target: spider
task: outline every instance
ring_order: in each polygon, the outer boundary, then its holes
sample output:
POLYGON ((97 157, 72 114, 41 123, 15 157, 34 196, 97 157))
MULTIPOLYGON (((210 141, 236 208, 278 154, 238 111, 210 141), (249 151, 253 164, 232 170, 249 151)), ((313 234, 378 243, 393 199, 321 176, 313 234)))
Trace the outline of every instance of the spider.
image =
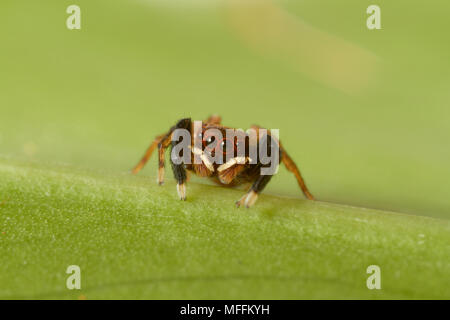
POLYGON ((256 155, 251 151, 254 146, 257 151, 261 149, 261 145, 269 147, 275 145, 277 149, 270 149, 270 156, 275 155, 277 169, 280 161, 285 165, 287 169, 294 174, 300 188, 308 199, 314 200, 313 196, 309 191, 296 165, 287 153, 278 139, 269 131, 255 125, 250 128, 255 132, 256 139, 251 141, 249 134, 241 130, 228 127, 221 125, 221 116, 213 115, 205 121, 201 122, 201 126, 195 126, 193 121, 189 118, 179 120, 167 133, 157 136, 148 148, 139 163, 133 168, 132 173, 137 174, 147 163, 155 149, 158 148, 159 162, 157 181, 161 186, 164 182, 165 162, 165 152, 168 147, 172 148, 171 159, 172 168, 177 184, 177 192, 181 200, 186 200, 186 190, 187 172, 191 172, 201 177, 208 177, 220 185, 231 187, 247 183, 251 185, 246 194, 235 203, 238 208, 242 205, 248 208, 254 205, 258 197, 274 174, 263 174, 262 169, 268 169, 270 164, 259 159, 252 159, 249 155, 256 155), (179 137, 175 135, 178 128, 190 134, 188 144, 188 152, 182 150, 177 156, 173 152, 179 142, 179 137), (236 135, 229 138, 226 134, 227 130, 235 130, 236 135), (181 158, 189 160, 180 163, 181 158), (191 163, 193 158, 197 160, 191 163), (220 161, 212 161, 213 158, 220 161))

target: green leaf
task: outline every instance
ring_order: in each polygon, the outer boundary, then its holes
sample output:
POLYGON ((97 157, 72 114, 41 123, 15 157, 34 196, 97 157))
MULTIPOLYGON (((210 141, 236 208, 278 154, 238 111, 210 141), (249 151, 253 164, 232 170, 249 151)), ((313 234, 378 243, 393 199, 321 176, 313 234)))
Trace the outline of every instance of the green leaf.
POLYGON ((416 298, 450 299, 450 277, 449 258, 450 226, 449 221, 292 198, 284 198, 262 194, 252 209, 235 208, 234 203, 245 191, 189 182, 187 201, 178 201, 174 182, 169 181, 162 187, 157 186, 154 177, 100 174, 67 166, 54 166, 3 159, 0 163, 0 257, 0 298, 94 298, 223 299, 375 298, 380 299, 416 298), (67 290, 66 285, 68 265, 78 265, 81 269, 81 290, 67 290), (369 290, 366 285, 368 265, 378 265, 381 269, 381 290, 369 290))

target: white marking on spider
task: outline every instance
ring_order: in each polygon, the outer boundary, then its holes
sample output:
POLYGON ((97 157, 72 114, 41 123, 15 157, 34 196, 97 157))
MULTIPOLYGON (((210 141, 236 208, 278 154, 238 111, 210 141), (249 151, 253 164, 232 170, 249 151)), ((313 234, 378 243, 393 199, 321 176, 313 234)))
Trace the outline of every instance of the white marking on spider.
POLYGON ((212 172, 214 172, 215 171, 213 166, 211 162, 208 157, 204 154, 203 155, 202 153, 201 158, 207 168, 212 172))
POLYGON ((247 196, 245 200, 245 206, 248 208, 252 207, 256 201, 258 197, 258 194, 254 191, 252 190, 247 196))
POLYGON ((180 198, 180 200, 186 200, 186 186, 183 182, 182 184, 177 184, 177 191, 180 198))
POLYGON ((236 164, 244 164, 248 161, 250 161, 252 160, 248 157, 236 157, 229 160, 224 164, 220 165, 217 170, 220 172, 227 169, 236 164))
POLYGON ((211 161, 209 159, 204 153, 201 149, 194 147, 192 148, 192 152, 196 155, 200 156, 201 159, 209 171, 213 172, 215 171, 211 161))
POLYGON ((189 146, 192 150, 193 153, 200 156, 203 154, 203 151, 200 149, 196 147, 193 147, 189 146))

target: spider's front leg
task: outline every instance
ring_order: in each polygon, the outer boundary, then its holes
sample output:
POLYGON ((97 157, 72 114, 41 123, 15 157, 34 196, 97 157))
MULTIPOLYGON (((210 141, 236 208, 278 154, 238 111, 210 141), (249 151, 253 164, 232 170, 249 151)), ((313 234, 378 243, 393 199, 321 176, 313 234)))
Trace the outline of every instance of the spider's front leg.
MULTIPOLYGON (((174 176, 177 181, 177 190, 180 200, 186 200, 186 183, 187 177, 186 170, 183 163, 177 164, 172 158, 172 154, 170 159, 173 172, 174 176)), ((172 142, 173 145, 176 142, 172 142)))
POLYGON ((278 167, 281 156, 281 151, 278 142, 269 135, 265 135, 264 137, 260 137, 258 144, 259 144, 258 149, 259 149, 265 145, 267 147, 266 154, 270 149, 270 155, 273 155, 271 162, 266 164, 257 164, 255 168, 249 170, 256 170, 252 171, 252 175, 256 176, 252 185, 249 190, 241 199, 236 202, 236 206, 239 207, 243 205, 248 208, 254 205, 258 197, 259 193, 261 193, 274 174, 276 173, 276 168, 278 167))
MULTIPOLYGON (((191 139, 191 119, 187 118, 179 121, 172 132, 170 139, 171 143, 171 153, 170 160, 174 176, 177 181, 177 190, 180 200, 186 200, 186 184, 187 176, 185 166, 185 159, 190 159, 191 154, 190 153, 189 148, 182 148, 181 154, 172 151, 180 143, 178 140, 182 135, 184 140, 180 141, 190 147, 191 139), (177 129, 187 130, 186 135, 180 134, 180 135, 173 132, 177 129), (189 152, 185 155, 184 152, 189 152)), ((161 159, 161 152, 160 154, 160 169, 164 164, 164 158, 161 159)), ((162 158, 164 156, 164 152, 162 152, 162 158)))
POLYGON ((262 192, 265 187, 272 177, 272 175, 259 175, 256 179, 247 193, 236 202, 236 206, 239 207, 242 205, 245 205, 245 207, 249 208, 254 205, 257 199, 260 192, 262 192))

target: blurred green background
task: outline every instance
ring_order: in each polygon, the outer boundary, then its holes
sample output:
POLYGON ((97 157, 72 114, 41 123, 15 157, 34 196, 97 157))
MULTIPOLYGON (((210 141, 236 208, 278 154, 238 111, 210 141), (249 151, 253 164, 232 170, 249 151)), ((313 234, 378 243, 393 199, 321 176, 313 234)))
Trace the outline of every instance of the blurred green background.
MULTIPOLYGON (((126 172, 136 163, 153 137, 165 131, 179 119, 188 116, 200 120, 213 113, 222 115, 225 125, 244 128, 254 124, 280 129, 280 137, 291 155, 298 163, 311 191, 320 200, 450 219, 450 122, 450 42, 447 38, 450 22, 448 18, 449 2, 433 0, 425 5, 419 1, 376 1, 381 8, 382 30, 368 30, 366 26, 366 8, 374 2, 365 0, 277 1, 249 5, 230 1, 73 0, 69 1, 2 0, 0 4, 0 156, 50 163, 65 163, 102 172, 126 172), (72 4, 80 5, 82 14, 82 30, 66 29, 66 7, 72 4)), ((302 197, 294 178, 283 169, 267 188, 268 193, 302 197)), ((156 175, 156 164, 153 160, 142 173, 153 180, 156 175)))

